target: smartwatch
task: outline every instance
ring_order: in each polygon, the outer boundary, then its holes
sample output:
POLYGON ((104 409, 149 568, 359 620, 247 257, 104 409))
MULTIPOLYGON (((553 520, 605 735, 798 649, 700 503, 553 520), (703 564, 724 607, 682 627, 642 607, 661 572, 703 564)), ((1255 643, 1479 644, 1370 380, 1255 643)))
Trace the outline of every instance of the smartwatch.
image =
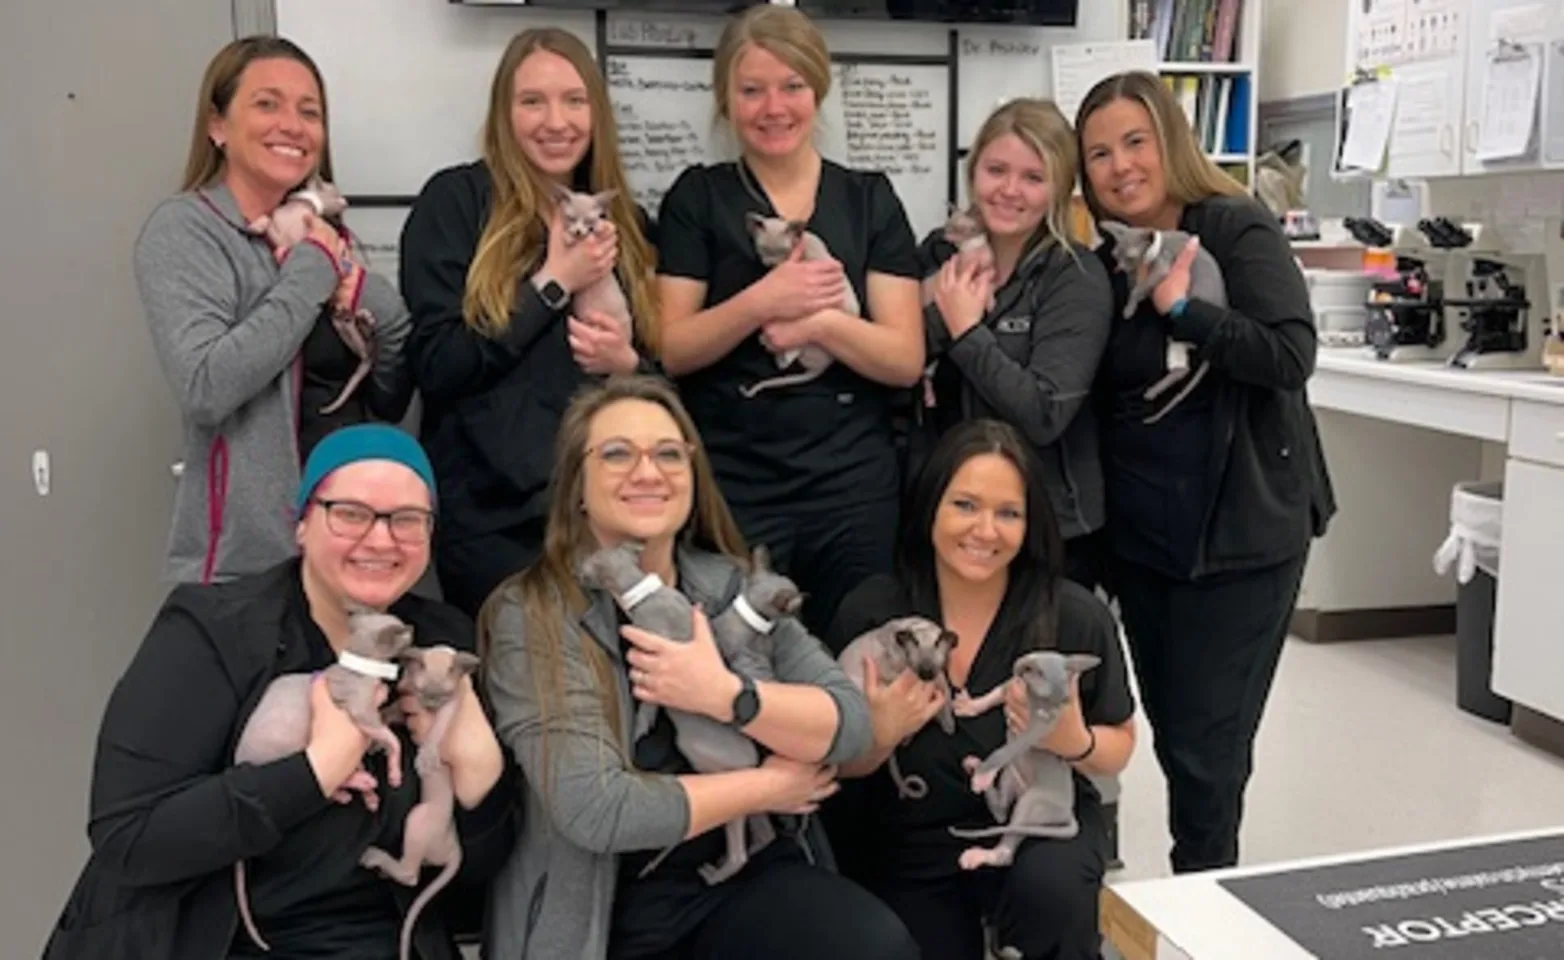
POLYGON ((729 724, 736 729, 741 729, 753 721, 758 714, 760 707, 758 695, 753 679, 743 673, 737 673, 741 686, 732 703, 732 717, 729 724))
POLYGON ((535 285, 540 298, 551 310, 560 311, 565 307, 569 300, 569 293, 556 281, 551 278, 540 278, 543 282, 535 285))

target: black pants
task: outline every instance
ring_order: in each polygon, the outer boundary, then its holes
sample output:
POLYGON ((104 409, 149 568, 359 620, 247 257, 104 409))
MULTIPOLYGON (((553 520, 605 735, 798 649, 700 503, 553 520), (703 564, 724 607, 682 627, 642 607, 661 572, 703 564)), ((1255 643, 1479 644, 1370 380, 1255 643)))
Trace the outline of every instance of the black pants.
POLYGON ((1081 829, 1071 840, 1030 839, 1023 842, 1011 867, 958 873, 939 880, 913 881, 891 877, 875 890, 903 920, 918 943, 924 960, 985 960, 984 921, 993 928, 996 947, 1014 947, 1028 960, 1096 960, 1100 959, 1099 899, 1105 867, 1106 836, 1100 806, 1082 803, 1077 813, 1081 829))
POLYGON ((1176 580, 1139 565, 1121 561, 1114 564, 1115 585, 1144 708, 1154 734, 1155 753, 1167 780, 1173 871, 1180 873, 1232 866, 1238 862, 1238 839, 1245 788, 1253 767, 1253 744, 1288 630, 1307 558, 1306 554, 1271 567, 1194 582, 1176 580))
POLYGON ((745 957, 755 960, 822 960, 839 957, 854 960, 919 960, 918 946, 896 914, 866 890, 838 874, 800 862, 787 862, 759 871, 747 872, 728 882, 739 886, 684 944, 663 954, 658 960, 723 960, 745 957))
POLYGON ((443 599, 475 619, 484 602, 501 582, 533 563, 541 553, 542 533, 541 524, 534 530, 531 525, 514 530, 457 540, 437 539, 434 559, 443 599))
POLYGON ((747 545, 767 545, 774 568, 793 579, 806 596, 801 619, 811 634, 824 639, 841 600, 861 582, 873 575, 890 572, 900 509, 895 498, 845 506, 813 505, 802 508, 733 508, 747 545))

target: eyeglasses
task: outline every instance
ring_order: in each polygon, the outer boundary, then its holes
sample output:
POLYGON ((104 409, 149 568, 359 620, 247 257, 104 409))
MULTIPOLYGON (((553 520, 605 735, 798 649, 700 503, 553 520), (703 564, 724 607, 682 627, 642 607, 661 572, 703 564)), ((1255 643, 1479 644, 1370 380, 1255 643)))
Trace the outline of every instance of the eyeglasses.
POLYGON ((433 524, 433 512, 422 508, 409 507, 388 511, 377 511, 364 503, 348 500, 328 500, 316 498, 312 501, 322 507, 325 512, 328 530, 336 536, 357 540, 366 537, 377 522, 385 520, 389 533, 396 542, 406 545, 422 545, 428 542, 433 524))
POLYGON ((642 457, 648 457, 657 469, 666 476, 681 475, 690 469, 693 446, 690 442, 667 440, 661 441, 648 449, 622 438, 611 438, 586 451, 588 455, 594 455, 607 472, 614 474, 625 474, 634 470, 639 464, 642 457))

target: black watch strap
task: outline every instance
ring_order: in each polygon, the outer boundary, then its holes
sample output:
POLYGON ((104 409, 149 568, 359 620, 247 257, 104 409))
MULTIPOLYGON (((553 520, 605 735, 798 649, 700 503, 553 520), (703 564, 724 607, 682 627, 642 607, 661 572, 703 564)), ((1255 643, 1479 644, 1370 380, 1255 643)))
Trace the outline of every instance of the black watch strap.
POLYGON ((760 706, 757 690, 753 679, 743 673, 737 673, 741 686, 733 701, 731 725, 736 728, 742 728, 752 722, 759 713, 760 706))

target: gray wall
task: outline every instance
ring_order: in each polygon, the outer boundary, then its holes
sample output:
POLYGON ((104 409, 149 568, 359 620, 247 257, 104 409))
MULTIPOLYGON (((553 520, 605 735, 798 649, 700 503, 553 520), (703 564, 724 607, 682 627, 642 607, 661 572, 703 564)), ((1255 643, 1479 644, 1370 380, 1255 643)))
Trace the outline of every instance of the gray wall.
POLYGON ((128 265, 137 228, 158 199, 177 188, 201 72, 212 53, 234 33, 230 6, 218 0, 6 0, 0 7, 0 195, 0 328, 5 332, 0 362, 0 586, 0 763, 7 789, 0 791, 0 860, 14 872, 0 899, 0 957, 36 957, 86 855, 85 820, 93 743, 107 693, 134 650, 165 590, 158 578, 171 501, 170 463, 180 456, 177 413, 151 351, 128 265), (48 449, 55 467, 51 492, 42 498, 33 489, 30 464, 34 449, 48 449))

